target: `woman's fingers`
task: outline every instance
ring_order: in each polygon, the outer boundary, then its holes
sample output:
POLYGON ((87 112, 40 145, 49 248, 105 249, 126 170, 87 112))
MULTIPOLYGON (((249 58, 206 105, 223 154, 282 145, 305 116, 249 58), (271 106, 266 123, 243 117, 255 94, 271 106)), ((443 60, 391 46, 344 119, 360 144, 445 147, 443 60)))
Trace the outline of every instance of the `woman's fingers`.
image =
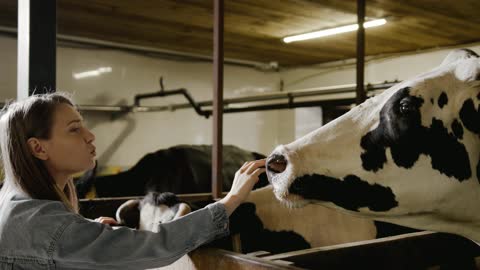
POLYGON ((253 173, 248 176, 248 178, 247 182, 250 182, 250 184, 255 185, 259 180, 259 175, 267 170, 264 168, 257 168, 253 173))
POLYGON ((249 161, 245 162, 237 172, 242 173, 244 173, 247 168, 248 168, 249 162, 247 162, 249 161))
POLYGON ((261 168, 257 168, 252 174, 252 175, 257 177, 258 178, 260 174, 264 173, 266 170, 266 168, 262 167, 261 168))
POLYGON ((98 217, 100 218, 96 218, 95 221, 102 224, 111 225, 118 225, 118 222, 114 219, 110 217, 98 217))
POLYGON ((262 160, 259 160, 252 162, 249 166, 246 171, 248 174, 252 174, 255 170, 261 167, 264 167, 266 162, 266 160, 264 159, 260 159, 262 160))

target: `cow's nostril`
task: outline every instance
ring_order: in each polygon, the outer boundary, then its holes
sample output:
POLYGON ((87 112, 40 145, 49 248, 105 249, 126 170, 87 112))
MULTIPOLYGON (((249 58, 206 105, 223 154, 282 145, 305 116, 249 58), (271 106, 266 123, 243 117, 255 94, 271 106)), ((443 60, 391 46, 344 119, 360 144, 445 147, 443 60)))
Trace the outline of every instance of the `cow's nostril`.
POLYGON ((267 162, 267 169, 272 172, 277 173, 281 173, 285 171, 287 164, 287 162, 284 156, 282 155, 274 155, 270 157, 267 162))

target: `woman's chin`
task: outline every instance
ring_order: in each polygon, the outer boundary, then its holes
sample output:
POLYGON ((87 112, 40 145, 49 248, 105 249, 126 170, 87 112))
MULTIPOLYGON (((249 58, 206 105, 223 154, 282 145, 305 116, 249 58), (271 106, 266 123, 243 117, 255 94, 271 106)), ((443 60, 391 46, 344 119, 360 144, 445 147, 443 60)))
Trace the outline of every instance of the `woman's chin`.
POLYGON ((85 170, 90 170, 94 169, 96 164, 96 159, 94 158, 96 157, 92 158, 90 163, 87 169, 85 170))
POLYGON ((94 158, 91 159, 85 163, 85 164, 81 169, 80 167, 78 172, 83 172, 91 170, 95 168, 96 163, 96 159, 94 158))

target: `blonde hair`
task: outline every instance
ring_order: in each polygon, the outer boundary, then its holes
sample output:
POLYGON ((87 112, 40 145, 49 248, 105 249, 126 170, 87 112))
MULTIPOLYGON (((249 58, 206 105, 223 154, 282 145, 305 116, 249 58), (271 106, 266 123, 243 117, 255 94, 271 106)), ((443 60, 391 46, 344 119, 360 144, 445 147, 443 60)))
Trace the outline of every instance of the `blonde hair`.
POLYGON ((0 147, 4 173, 4 180, 3 187, 0 191, 0 203, 10 194, 15 191, 20 191, 35 199, 40 199, 60 201, 64 203, 67 208, 73 212, 78 213, 78 200, 72 178, 69 180, 63 190, 60 189, 53 178, 49 173, 43 161, 35 157, 32 153, 27 142, 29 138, 50 139, 53 125, 55 110, 59 104, 66 104, 74 106, 72 100, 64 93, 57 92, 54 93, 34 95, 22 100, 5 105, 0 114, 0 147))

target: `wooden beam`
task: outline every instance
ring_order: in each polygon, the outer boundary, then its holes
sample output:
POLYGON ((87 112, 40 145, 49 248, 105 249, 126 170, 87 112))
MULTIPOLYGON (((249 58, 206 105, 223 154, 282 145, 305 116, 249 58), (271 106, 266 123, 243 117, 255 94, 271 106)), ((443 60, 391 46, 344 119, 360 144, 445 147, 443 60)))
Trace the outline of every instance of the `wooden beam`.
POLYGON ((223 158, 222 154, 223 150, 223 142, 222 138, 223 132, 223 60, 224 56, 223 51, 223 43, 224 5, 223 0, 214 0, 214 77, 213 110, 213 136, 212 159, 212 196, 215 198, 220 198, 222 193, 223 181, 222 172, 223 158))
POLYGON ((300 268, 286 264, 281 262, 269 261, 254 257, 229 251, 219 249, 201 248, 190 253, 189 255, 194 264, 197 269, 222 269, 237 270, 241 269, 256 270, 276 270, 283 269, 300 270, 300 268))
POLYGON ((18 0, 18 54, 17 77, 17 99, 23 99, 30 95, 55 91, 56 75, 56 0, 18 0))
POLYGON ((427 232, 425 231, 384 238, 330 246, 320 247, 263 257, 262 258, 268 260, 286 260, 292 262, 298 267, 303 267, 309 269, 425 269, 439 266, 454 269, 475 269, 475 262, 474 258, 480 256, 480 249, 477 244, 470 240, 453 234, 427 232))
MULTIPOLYGON (((115 216, 116 211, 119 206, 125 202, 129 200, 141 200, 145 196, 133 196, 129 197, 120 197, 106 198, 84 199, 79 199, 80 208, 80 212, 84 217, 91 218, 96 218, 100 216, 115 216)), ((192 202, 200 204, 204 203, 208 203, 213 201, 212 195, 209 193, 197 193, 193 194, 178 194, 177 196, 180 200, 188 202, 192 202)), ((226 196, 226 192, 221 194, 226 196)))

